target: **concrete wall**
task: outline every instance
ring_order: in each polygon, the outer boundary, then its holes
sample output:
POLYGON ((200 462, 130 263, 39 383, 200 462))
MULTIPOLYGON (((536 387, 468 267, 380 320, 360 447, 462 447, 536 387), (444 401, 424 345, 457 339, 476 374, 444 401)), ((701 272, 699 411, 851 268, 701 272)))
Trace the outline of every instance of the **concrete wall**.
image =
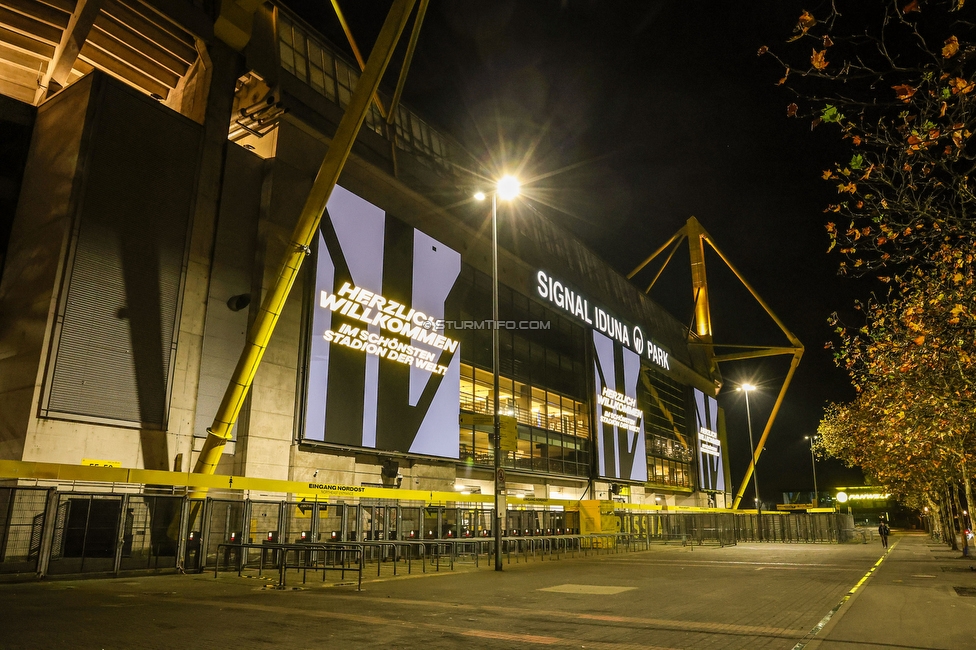
POLYGON ((68 245, 78 161, 83 145, 85 118, 88 111, 91 79, 81 81, 68 92, 62 93, 39 108, 13 228, 0 291, 0 459, 19 459, 23 456, 27 431, 35 415, 42 380, 41 363, 46 351, 55 311, 55 298, 68 245))
MULTIPOLYGON (((120 461, 126 467, 174 468, 177 455, 182 453, 184 470, 191 454, 204 323, 206 314, 215 219, 220 196, 227 129, 239 61, 236 54, 220 44, 213 46, 209 60, 211 97, 207 103, 203 142, 199 150, 200 172, 191 176, 192 219, 187 250, 186 269, 171 378, 168 425, 165 431, 38 417, 58 303, 79 191, 85 184, 80 180, 94 104, 91 87, 98 83, 119 85, 117 81, 93 73, 40 106, 12 238, 11 253, 0 289, 0 458, 79 464, 83 458, 120 461)), ((166 108, 144 98, 163 119, 185 119, 166 108)), ((137 140, 117 143, 121 147, 139 147, 143 144, 137 140)))

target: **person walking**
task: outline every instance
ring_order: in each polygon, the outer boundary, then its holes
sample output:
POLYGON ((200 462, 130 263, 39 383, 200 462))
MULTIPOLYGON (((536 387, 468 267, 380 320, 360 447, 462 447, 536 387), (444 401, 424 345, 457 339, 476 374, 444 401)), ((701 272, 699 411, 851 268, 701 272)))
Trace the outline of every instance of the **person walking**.
POLYGON ((890 532, 890 529, 884 519, 881 519, 879 524, 878 531, 883 547, 887 549, 888 547, 888 536, 890 532))

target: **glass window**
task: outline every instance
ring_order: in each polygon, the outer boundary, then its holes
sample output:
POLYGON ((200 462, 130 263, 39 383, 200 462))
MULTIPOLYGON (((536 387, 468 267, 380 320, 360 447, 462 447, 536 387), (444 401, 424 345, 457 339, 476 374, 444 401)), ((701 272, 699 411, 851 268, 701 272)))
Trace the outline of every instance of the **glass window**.
POLYGON ((532 423, 532 416, 531 393, 529 386, 522 382, 514 382, 514 407, 516 417, 519 423, 528 425, 532 423))
POLYGON ((291 23, 283 18, 279 18, 278 25, 279 38, 282 42, 290 45, 293 43, 292 34, 292 28, 291 23))
POLYGON ((459 460, 472 465, 475 461, 475 455, 474 432, 473 428, 462 426, 460 430, 459 460))
POLYGON ((321 63, 323 51, 321 47, 312 40, 308 40, 308 57, 311 63, 321 68, 322 63, 321 63))
POLYGON ((553 431, 561 431, 561 408, 559 395, 551 392, 547 392, 547 413, 546 424, 547 428, 553 431))
POLYGON ((532 457, 533 445, 532 439, 528 431, 524 431, 520 427, 519 438, 517 444, 515 467, 526 469, 533 469, 532 457))
POLYGON ((531 401, 532 425, 538 427, 545 427, 547 422, 546 413, 546 408, 545 391, 538 388, 532 388, 531 393, 531 401))
MULTIPOLYGON (((516 381, 503 374, 499 378, 501 414, 515 416, 518 423, 517 451, 504 453, 501 465, 540 472, 578 476, 587 476, 589 472, 589 440, 586 435, 586 405, 567 396, 533 386, 528 382, 516 381)), ((460 370, 460 399, 462 411, 489 414, 493 412, 493 376, 490 371, 462 362, 460 370)), ((461 461, 483 466, 491 466, 493 459, 492 425, 474 427, 472 434, 462 429, 460 456, 461 461)))
POLYGON ((532 429, 533 457, 533 470, 544 472, 548 471, 549 444, 546 431, 537 429, 532 429))
POLYGON ((283 68, 290 72, 294 73, 295 71, 294 51, 289 46, 282 44, 281 47, 281 64, 283 68))
POLYGON ((475 369, 474 374, 474 393, 473 397, 474 411, 480 413, 493 413, 493 377, 492 373, 479 369, 475 369))
POLYGON ((474 448, 475 446, 474 460, 475 464, 482 465, 493 465, 494 461, 494 452, 489 433, 491 429, 490 427, 476 427, 474 433, 474 448))
POLYGON ((335 67, 335 61, 329 52, 323 50, 323 71, 325 76, 324 93, 331 101, 336 102, 335 80, 336 76, 335 67))
POLYGON ((326 80, 322 69, 311 64, 309 69, 310 77, 310 84, 314 89, 323 94, 324 94, 326 80))

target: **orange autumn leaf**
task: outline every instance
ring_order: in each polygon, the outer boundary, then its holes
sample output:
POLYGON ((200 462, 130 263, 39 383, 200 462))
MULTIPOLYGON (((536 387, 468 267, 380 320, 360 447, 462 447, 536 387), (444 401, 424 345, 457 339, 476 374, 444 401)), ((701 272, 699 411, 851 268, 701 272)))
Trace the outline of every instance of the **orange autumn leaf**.
POLYGON ((787 117, 795 117, 797 113, 798 107, 796 103, 792 103, 787 106, 787 117))
POLYGON ((826 68, 828 64, 825 58, 826 50, 819 51, 819 52, 814 49, 811 56, 811 64, 814 68, 818 70, 822 70, 826 68))
POLYGON ((922 335, 914 339, 914 342, 918 345, 923 345, 925 341, 925 337, 926 336, 922 335))
POLYGON ((917 0, 913 0, 903 7, 902 12, 906 14, 914 12, 919 12, 920 10, 917 0))
POLYGON ((967 94, 973 91, 976 86, 976 82, 970 81, 960 77, 955 77, 957 78, 950 79, 948 83, 952 91, 953 94, 967 94))
POLYGON ((808 11, 804 10, 801 14, 798 20, 798 29, 804 33, 817 24, 817 20, 808 11))
POLYGON ((946 40, 942 49, 943 57, 947 59, 953 57, 959 50, 958 38, 953 35, 946 40))
POLYGON ((896 97, 903 102, 908 103, 916 91, 916 89, 907 84, 899 84, 891 87, 896 92, 896 97))

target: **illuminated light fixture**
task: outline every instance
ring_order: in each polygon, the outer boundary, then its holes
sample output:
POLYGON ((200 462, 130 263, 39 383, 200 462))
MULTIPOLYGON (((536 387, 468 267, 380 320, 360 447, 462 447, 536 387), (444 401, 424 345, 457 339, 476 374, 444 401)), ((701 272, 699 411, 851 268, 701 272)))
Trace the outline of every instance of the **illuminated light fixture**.
POLYGON ((465 489, 465 486, 462 484, 455 484, 454 489, 457 491, 461 491, 465 489))
POLYGON ((474 200, 481 201, 485 200, 486 196, 484 192, 478 191, 473 196, 474 200))
POLYGON ((497 193, 499 197, 504 200, 510 200, 516 198, 520 193, 520 183, 514 176, 508 175, 504 175, 497 183, 497 193))
POLYGON ((866 501, 871 500, 887 500, 891 496, 890 493, 856 493, 847 495, 847 500, 853 501, 858 500, 866 501))
POLYGON ((849 495, 845 492, 838 492, 836 496, 837 501, 840 503, 846 503, 849 499, 849 495))
POLYGON ((737 391, 741 391, 750 392, 756 390, 756 386, 748 383, 744 383, 737 388, 737 391))

